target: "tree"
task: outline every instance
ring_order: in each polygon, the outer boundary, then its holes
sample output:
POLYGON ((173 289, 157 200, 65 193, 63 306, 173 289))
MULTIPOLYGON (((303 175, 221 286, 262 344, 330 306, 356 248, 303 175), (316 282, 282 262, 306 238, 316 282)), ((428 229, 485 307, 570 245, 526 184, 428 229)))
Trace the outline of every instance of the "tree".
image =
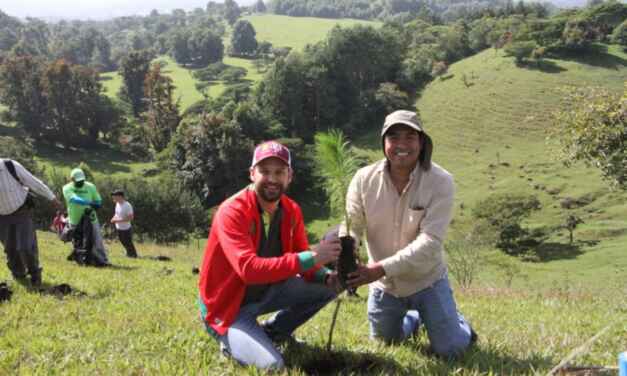
POLYGON ((188 43, 189 39, 189 32, 186 30, 177 30, 171 34, 170 38, 168 42, 170 49, 170 54, 178 64, 187 64, 191 62, 191 53, 190 47, 188 43))
POLYGON ((264 81, 259 85, 257 97, 260 107, 268 109, 272 114, 285 128, 288 137, 298 137, 310 141, 310 134, 305 134, 307 130, 302 129, 304 122, 304 115, 303 111, 304 95, 305 68, 302 60, 302 56, 298 53, 292 53, 286 58, 279 58, 271 67, 266 74, 264 81))
POLYGON ((627 83, 622 96, 611 93, 604 89, 591 88, 585 89, 571 89, 565 99, 565 108, 556 113, 555 120, 552 132, 560 144, 564 162, 569 165, 577 161, 582 161, 599 169, 604 179, 610 181, 613 185, 622 189, 627 189, 627 83))
POLYGON ((188 43, 190 55, 190 59, 193 64, 198 67, 205 67, 210 64, 218 62, 222 60, 224 52, 224 46, 221 38, 210 30, 206 29, 197 29, 192 33, 188 43))
POLYGON ((213 207, 240 189, 248 182, 248 170, 250 163, 250 154, 254 144, 244 136, 238 124, 233 122, 227 122, 224 117, 213 113, 209 113, 184 119, 177 131, 172 143, 172 156, 175 172, 186 187, 197 194, 206 207, 213 207))
POLYGON ((39 138, 43 133, 46 122, 47 102, 42 85, 42 79, 44 67, 43 63, 39 59, 29 56, 23 57, 10 57, 4 60, 4 63, 0 67, 0 103, 4 104, 8 109, 8 114, 11 119, 30 136, 34 138, 39 138))
POLYGON ((147 110, 143 115, 147 129, 147 135, 150 143, 154 149, 158 152, 162 151, 168 144, 180 121, 178 109, 178 103, 174 101, 173 96, 174 85, 172 83, 172 79, 161 74, 161 69, 159 64, 153 64, 145 79, 144 93, 147 103, 147 110))
POLYGON ((254 56, 256 52, 258 44, 255 38, 256 33, 251 23, 245 20, 239 20, 234 24, 231 40, 231 50, 233 55, 237 55, 254 56))
MULTIPOLYGON (((334 130, 328 133, 317 133, 315 137, 316 161, 316 171, 319 176, 324 179, 324 186, 332 212, 336 214, 342 213, 347 235, 351 232, 351 220, 346 208, 346 194, 351 180, 358 168, 358 161, 341 131, 334 130)), ((346 287, 347 274, 356 270, 357 266, 354 250, 355 242, 350 236, 340 238, 342 245, 341 254, 336 264, 336 268, 341 284, 346 287)), ((341 301, 338 298, 329 332, 326 350, 330 352, 333 332, 341 301)))
POLYGON ((577 216, 573 214, 569 214, 566 218, 565 220, 564 227, 565 228, 569 231, 569 244, 573 244, 573 233, 576 228, 579 224, 584 223, 582 219, 577 216))
POLYGON ((145 49, 140 51, 131 51, 122 61, 118 72, 122 76, 123 84, 118 94, 120 98, 130 104, 135 117, 138 117, 145 108, 144 97, 144 82, 147 74, 150 68, 150 63, 152 59, 152 55, 145 49))
POLYGON ((623 21, 620 25, 615 28, 612 34, 611 39, 612 43, 618 44, 624 47, 622 48, 627 51, 627 20, 623 21))
POLYGON ((102 84, 98 81, 96 72, 83 66, 69 64, 63 60, 57 60, 47 66, 44 72, 42 85, 47 99, 47 121, 46 132, 51 136, 52 140, 59 142, 67 146, 76 146, 95 143, 100 132, 99 110, 102 105, 102 84))
POLYGON ((257 0, 253 7, 253 11, 256 13, 265 13, 267 10, 265 3, 264 4, 263 0, 257 0))
POLYGON ((241 12, 240 8, 234 0, 225 0, 224 3, 224 17, 230 25, 233 25, 237 20, 240 16, 241 12))

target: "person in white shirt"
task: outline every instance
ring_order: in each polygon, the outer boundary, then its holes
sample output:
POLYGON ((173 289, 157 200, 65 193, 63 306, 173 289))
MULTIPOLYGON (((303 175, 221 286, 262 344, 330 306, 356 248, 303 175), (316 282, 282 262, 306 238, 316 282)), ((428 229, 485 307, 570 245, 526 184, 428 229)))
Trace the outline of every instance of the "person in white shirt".
POLYGON ((127 257, 134 258, 138 257, 135 247, 132 240, 132 229, 131 222, 134 218, 134 214, 132 206, 125 198, 125 193, 121 190, 115 190, 111 195, 114 202, 116 203, 115 208, 115 213, 110 222, 115 225, 119 239, 126 251, 127 257))
POLYGON ((32 218, 33 214, 33 204, 29 192, 36 194, 49 200, 59 209, 62 205, 48 186, 34 176, 18 162, 10 159, 0 159, 0 239, 7 257, 7 264, 14 278, 21 283, 26 282, 26 276, 30 275, 31 286, 40 286, 42 281, 42 269, 39 265, 38 248, 35 229, 32 218))

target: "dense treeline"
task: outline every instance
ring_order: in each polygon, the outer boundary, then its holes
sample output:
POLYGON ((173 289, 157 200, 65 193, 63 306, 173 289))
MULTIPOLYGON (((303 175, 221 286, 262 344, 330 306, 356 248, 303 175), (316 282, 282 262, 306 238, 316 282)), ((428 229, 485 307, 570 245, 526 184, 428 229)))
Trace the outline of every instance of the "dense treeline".
POLYGON ((503 17, 518 14, 526 15, 533 13, 544 16, 556 8, 549 3, 545 2, 524 3, 522 0, 515 4, 510 0, 377 0, 373 1, 367 0, 272 0, 269 7, 273 13, 297 17, 306 16, 312 17, 333 18, 377 19, 381 20, 401 22, 408 21, 418 16, 442 23, 454 21, 460 19, 475 19, 486 15, 503 17))
MULTIPOLYGON (((19 21, 0 13, 0 50, 4 51, 0 68, 0 102, 8 108, 2 116, 31 138, 69 147, 85 147, 100 142, 142 158, 155 160, 167 180, 151 185, 153 200, 145 205, 156 205, 163 226, 185 214, 189 226, 205 226, 207 217, 197 214, 198 207, 212 208, 247 183, 252 146, 263 140, 280 138, 293 149, 296 177, 291 189, 296 198, 318 197, 318 183, 313 180, 311 146, 315 132, 337 127, 349 135, 358 135, 381 122, 386 113, 399 108, 412 108, 417 93, 430 81, 446 74, 449 64, 487 48, 503 48, 521 64, 575 52, 579 54, 597 53, 597 42, 625 43, 626 5, 612 0, 580 10, 567 10, 549 17, 543 7, 507 4, 486 11, 472 12, 445 23, 445 12, 432 10, 426 2, 403 23, 402 17, 378 27, 334 28, 323 41, 296 52, 257 42, 252 24, 238 18, 242 12, 232 0, 221 4, 210 2, 205 9, 161 15, 156 11, 145 17, 124 17, 101 23, 84 22, 47 25, 35 20, 19 21), (179 64, 191 66, 206 98, 180 113, 172 79, 163 74, 163 63, 153 61, 155 56, 169 52, 179 64), (265 76, 254 88, 242 79, 246 71, 223 64, 222 38, 227 27, 232 27, 230 54, 264 61, 265 76), (104 97, 94 57, 106 52, 111 65, 117 65, 124 82, 116 100, 104 97), (193 206, 182 214, 161 200, 172 200, 172 191, 194 196, 193 206), (62 42, 76 41, 75 47, 51 48, 57 32, 69 29, 77 31, 62 42), (230 84, 222 95, 212 99, 204 89, 217 79, 230 84), (103 48, 102 34, 114 49, 103 48), (127 49, 118 56, 114 50, 120 45, 127 49), (21 30, 40 30, 27 33, 21 30)), ((139 178, 102 184, 108 188, 118 184, 138 192, 150 183, 139 178)), ((172 223, 173 233, 160 240, 175 240, 180 227, 172 223)), ((395 2, 394 14, 404 13, 403 0, 395 2)), ((153 228, 147 223, 144 232, 152 234, 153 228)), ((469 2, 449 2, 457 5, 469 2)))

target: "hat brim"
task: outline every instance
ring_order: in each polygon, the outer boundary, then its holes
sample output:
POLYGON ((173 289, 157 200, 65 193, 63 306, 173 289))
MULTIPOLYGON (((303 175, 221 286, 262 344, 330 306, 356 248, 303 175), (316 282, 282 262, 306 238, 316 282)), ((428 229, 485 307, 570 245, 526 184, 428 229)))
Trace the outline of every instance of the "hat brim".
POLYGON ((278 156, 274 155, 268 155, 270 156, 266 156, 256 161, 255 162, 255 163, 251 165, 251 168, 253 168, 257 165, 263 161, 268 160, 266 159, 274 158, 279 160, 291 168, 291 166, 289 162, 282 158, 278 156))
POLYGON ((384 126, 381 133, 382 138, 388 130, 392 127, 396 125, 405 125, 419 132, 424 133, 424 130, 418 125, 412 122, 399 120, 401 121, 395 121, 392 123, 385 125, 384 126))

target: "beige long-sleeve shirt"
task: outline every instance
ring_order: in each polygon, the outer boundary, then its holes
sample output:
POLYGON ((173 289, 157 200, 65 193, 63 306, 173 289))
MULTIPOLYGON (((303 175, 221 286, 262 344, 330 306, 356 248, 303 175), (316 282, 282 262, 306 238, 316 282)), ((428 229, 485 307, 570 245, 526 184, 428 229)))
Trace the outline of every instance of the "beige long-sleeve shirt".
MULTIPOLYGON (((433 162, 430 171, 425 171, 417 167, 410 176, 410 180, 403 191, 399 194, 391 179, 387 165, 387 160, 382 160, 359 170, 352 180, 347 193, 347 212, 351 219, 351 235, 359 241, 363 235, 370 262, 381 262, 386 276, 372 284, 395 296, 406 297, 430 286, 447 273, 442 246, 451 219, 455 189, 452 175, 433 162)), ((344 223, 340 230, 340 235, 346 235, 346 228, 344 223)))

